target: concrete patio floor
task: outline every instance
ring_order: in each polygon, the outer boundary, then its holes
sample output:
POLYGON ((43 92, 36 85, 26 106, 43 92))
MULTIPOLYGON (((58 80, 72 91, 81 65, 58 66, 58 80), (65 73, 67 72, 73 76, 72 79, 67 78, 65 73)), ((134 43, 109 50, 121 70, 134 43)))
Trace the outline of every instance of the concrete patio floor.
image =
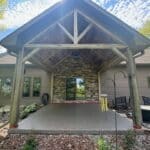
MULTIPOLYGON (((115 131, 115 115, 114 111, 110 110, 107 112, 101 112, 98 104, 49 104, 38 111, 32 114, 27 118, 23 120, 19 123, 18 129, 25 130, 30 130, 59 131, 82 131, 96 132, 107 131, 115 131)), ((124 131, 130 129, 132 129, 133 124, 131 120, 117 113, 117 123, 118 131, 124 131)))

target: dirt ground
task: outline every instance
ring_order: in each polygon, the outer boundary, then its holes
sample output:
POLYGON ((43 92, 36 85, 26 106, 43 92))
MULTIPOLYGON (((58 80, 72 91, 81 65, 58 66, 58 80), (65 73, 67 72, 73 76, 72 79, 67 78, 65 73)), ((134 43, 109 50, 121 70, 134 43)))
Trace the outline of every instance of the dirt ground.
MULTIPOLYGON (((68 135, 36 135, 36 138, 35 138, 38 144, 37 145, 37 149, 40 150, 97 150, 96 145, 93 140, 91 140, 88 136, 68 135)), ((3 140, 1 140, 0 145, 0 150, 21 150, 26 140, 32 135, 25 136, 27 135, 13 135, 13 134, 8 136, 3 140)))

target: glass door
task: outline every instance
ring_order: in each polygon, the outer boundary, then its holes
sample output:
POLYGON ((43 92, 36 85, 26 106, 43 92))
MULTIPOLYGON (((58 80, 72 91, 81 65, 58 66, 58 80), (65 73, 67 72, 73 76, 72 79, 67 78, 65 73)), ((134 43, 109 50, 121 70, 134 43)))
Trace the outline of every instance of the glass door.
POLYGON ((66 81, 66 100, 75 100, 76 92, 76 79, 74 78, 68 78, 66 81))
POLYGON ((75 78, 67 78, 66 83, 66 100, 81 100, 85 99, 85 83, 83 78, 73 77, 75 78))

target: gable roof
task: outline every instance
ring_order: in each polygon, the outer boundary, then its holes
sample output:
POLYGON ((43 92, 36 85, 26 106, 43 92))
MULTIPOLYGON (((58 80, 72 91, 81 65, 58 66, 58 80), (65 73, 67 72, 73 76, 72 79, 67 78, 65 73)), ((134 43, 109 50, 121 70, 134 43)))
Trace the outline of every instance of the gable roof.
POLYGON ((24 44, 25 44, 29 41, 35 36, 44 30, 44 29, 52 24, 70 12, 75 9, 77 9, 84 13, 98 24, 99 24, 109 32, 111 33, 131 49, 134 53, 135 54, 139 52, 140 51, 142 51, 149 46, 150 46, 150 40, 145 37, 119 19, 89 0, 63 0, 63 1, 56 4, 45 11, 41 14, 30 21, 14 32, 2 40, 1 40, 0 44, 6 48, 7 48, 9 52, 11 51, 16 52, 22 48, 24 44))

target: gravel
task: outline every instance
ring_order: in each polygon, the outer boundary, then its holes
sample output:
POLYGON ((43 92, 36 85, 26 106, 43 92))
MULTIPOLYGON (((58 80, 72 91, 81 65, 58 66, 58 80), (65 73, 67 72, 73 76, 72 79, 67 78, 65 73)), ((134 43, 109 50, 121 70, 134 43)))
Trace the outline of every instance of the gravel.
POLYGON ((34 137, 38 144, 37 146, 37 150, 97 150, 96 145, 93 140, 92 140, 87 136, 69 135, 36 135, 36 137, 33 135, 19 135, 15 134, 14 136, 13 134, 8 136, 5 139, 0 142, 0 150, 21 150, 27 139, 32 136, 33 137, 34 137))
MULTIPOLYGON (((11 134, 4 138, 0 137, 0 150, 21 150, 27 139, 32 138, 30 137, 34 138, 37 143, 37 150, 98 150, 97 145, 97 140, 99 139, 100 135, 39 135, 19 134, 11 134)), ((136 135, 136 140, 135 147, 132 149, 135 150, 150 150, 150 133, 148 132, 149 133, 138 135, 136 135)), ((103 135, 103 136, 107 142, 111 145, 111 150, 115 150, 115 145, 116 147, 115 140, 115 135, 103 135)), ((118 135, 118 144, 119 150, 124 150, 124 142, 123 144, 124 135, 118 135)))

